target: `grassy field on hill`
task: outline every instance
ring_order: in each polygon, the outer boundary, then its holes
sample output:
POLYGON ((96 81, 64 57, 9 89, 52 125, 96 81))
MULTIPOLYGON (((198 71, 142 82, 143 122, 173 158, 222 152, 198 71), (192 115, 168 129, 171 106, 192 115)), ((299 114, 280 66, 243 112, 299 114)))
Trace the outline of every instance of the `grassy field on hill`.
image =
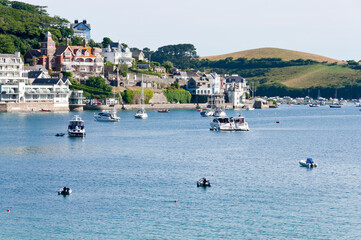
POLYGON ((259 76, 255 77, 247 78, 248 81, 255 81, 261 84, 270 83, 279 83, 283 84, 288 87, 299 88, 319 87, 323 87, 339 85, 343 85, 349 83, 354 83, 361 80, 361 71, 352 69, 346 67, 338 66, 331 66, 319 64, 314 65, 300 66, 295 66, 280 68, 275 68, 271 69, 263 76, 259 76))
POLYGON ((208 59, 214 61, 228 58, 233 56, 233 59, 244 58, 250 59, 255 58, 255 59, 266 58, 282 58, 282 60, 286 61, 300 59, 309 59, 320 62, 334 63, 336 62, 339 64, 343 63, 342 61, 322 56, 303 52, 284 49, 276 48, 257 48, 259 49, 254 49, 225 54, 220 55, 212 56, 201 57, 200 59, 208 59))

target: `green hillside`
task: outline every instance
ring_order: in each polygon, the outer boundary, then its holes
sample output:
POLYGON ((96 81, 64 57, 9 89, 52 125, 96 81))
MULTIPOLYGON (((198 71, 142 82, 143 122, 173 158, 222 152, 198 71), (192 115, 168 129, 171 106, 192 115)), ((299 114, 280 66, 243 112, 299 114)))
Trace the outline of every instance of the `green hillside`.
POLYGON ((225 54, 212 56, 201 57, 200 59, 208 59, 214 61, 220 60, 232 57, 233 59, 244 58, 250 59, 255 58, 255 59, 266 58, 280 58, 285 61, 301 59, 308 59, 313 60, 319 62, 336 63, 342 63, 342 61, 322 56, 314 54, 297 51, 277 48, 257 48, 259 49, 254 49, 225 54))
POLYGON ((314 65, 298 66, 294 66, 281 68, 277 68, 269 69, 267 73, 263 76, 258 76, 247 78, 250 81, 255 81, 261 84, 269 83, 279 83, 283 84, 288 87, 299 88, 322 87, 341 85, 358 82, 361 78, 361 71, 352 69, 344 66, 331 66, 319 64, 314 65))
POLYGON ((73 35, 73 30, 68 27, 69 21, 59 17, 50 17, 47 13, 44 7, 38 6, 16 1, 0 0, 0 53, 13 53, 16 51, 20 51, 23 55, 27 50, 40 47, 40 43, 43 38, 46 31, 50 31, 54 40, 58 43, 65 40, 65 38, 73 35))

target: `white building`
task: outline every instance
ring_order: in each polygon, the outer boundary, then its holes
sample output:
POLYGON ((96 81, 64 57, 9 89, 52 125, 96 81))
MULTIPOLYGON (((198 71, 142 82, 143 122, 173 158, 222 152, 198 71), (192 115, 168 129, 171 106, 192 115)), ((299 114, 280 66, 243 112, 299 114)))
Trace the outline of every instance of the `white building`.
POLYGON ((113 43, 109 44, 107 48, 103 48, 101 53, 104 58, 105 58, 106 62, 110 62, 116 64, 125 64, 129 67, 131 66, 134 59, 132 57, 132 53, 128 47, 124 47, 119 41, 117 43, 113 43))
POLYGON ((0 103, 48 103, 52 104, 56 107, 67 108, 69 105, 69 97, 70 93, 69 86, 71 84, 69 80, 55 79, 50 79, 41 78, 34 80, 33 85, 27 85, 23 82, 19 82, 18 84, 6 84, 0 85, 0 103))
POLYGON ((16 84, 19 82, 24 82, 24 84, 27 80, 28 79, 23 76, 24 68, 24 64, 20 56, 20 52, 15 52, 15 54, 0 54, 0 84, 16 84))
POLYGON ((207 95, 220 94, 221 92, 221 85, 220 76, 215 73, 210 73, 212 74, 204 74, 203 76, 199 77, 191 77, 189 81, 188 82, 187 86, 188 92, 189 90, 192 95, 207 95))
POLYGON ((226 90, 228 98, 228 101, 235 107, 239 107, 244 105, 246 99, 245 94, 249 92, 246 79, 243 78, 238 76, 231 76, 226 78, 226 90))

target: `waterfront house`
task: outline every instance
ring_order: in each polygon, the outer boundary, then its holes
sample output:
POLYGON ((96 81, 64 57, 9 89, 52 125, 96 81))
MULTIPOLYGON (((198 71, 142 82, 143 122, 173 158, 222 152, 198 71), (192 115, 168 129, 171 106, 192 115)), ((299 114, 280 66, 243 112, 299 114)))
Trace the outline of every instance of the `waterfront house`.
POLYGON ((119 41, 116 43, 111 43, 106 47, 108 48, 103 48, 101 53, 104 58, 106 62, 110 62, 116 64, 124 64, 128 66, 129 67, 131 66, 134 59, 132 57, 132 53, 129 48, 124 46, 119 41))
POLYGON ((76 19, 72 25, 71 23, 71 28, 72 28, 74 32, 74 36, 77 36, 85 39, 89 42, 91 38, 90 31, 91 33, 91 28, 90 24, 87 23, 87 20, 82 20, 84 21, 80 22, 77 20, 76 19))
POLYGON ((244 78, 237 75, 233 75, 231 76, 226 77, 225 82, 226 82, 225 87, 226 93, 228 98, 228 102, 232 103, 233 107, 240 107, 244 105, 246 98, 245 94, 250 92, 247 86, 247 82, 244 78))
POLYGON ((188 80, 187 88, 189 92, 193 95, 207 95, 220 94, 221 92, 220 83, 220 79, 219 75, 215 73, 210 73, 212 74, 204 74, 200 77, 191 77, 189 81, 188 80))
POLYGON ((0 84, 16 84, 19 82, 27 82, 27 78, 23 76, 24 68, 24 64, 20 56, 20 52, 15 52, 15 54, 0 54, 0 84))
MULTIPOLYGON (((34 77, 37 76, 30 85, 26 77, 17 77, 17 75, 21 76, 25 76, 24 66, 19 54, 14 55, 8 54, 0 54, 0 65, 2 68, 5 63, 11 63, 13 73, 16 72, 13 76, 6 75, 6 77, 11 79, 5 79, 0 84, 0 112, 25 111, 39 111, 43 109, 55 111, 58 110, 69 110, 69 96, 72 92, 68 89, 71 84, 69 80, 58 78, 45 78, 47 73, 40 71, 42 73, 34 73, 28 72, 27 74, 34 77)), ((82 106, 83 96, 83 91, 76 91, 74 99, 77 98, 78 102, 73 102, 74 107, 82 106)), ((7 67, 6 71, 10 71, 7 67)))

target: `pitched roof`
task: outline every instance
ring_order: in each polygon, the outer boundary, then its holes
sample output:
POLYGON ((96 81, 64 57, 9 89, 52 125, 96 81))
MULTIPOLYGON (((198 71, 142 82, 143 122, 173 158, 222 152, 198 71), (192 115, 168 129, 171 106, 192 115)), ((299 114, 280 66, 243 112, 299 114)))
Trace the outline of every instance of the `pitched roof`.
POLYGON ((77 28, 76 27, 82 24, 88 28, 90 31, 91 29, 91 25, 89 24, 87 24, 83 22, 77 22, 79 23, 75 23, 71 24, 72 29, 73 28, 77 28))
POLYGON ((95 57, 92 53, 92 49, 91 47, 75 46, 69 46, 71 50, 75 53, 78 51, 81 51, 82 54, 81 57, 95 57), (89 53, 89 56, 82 55, 86 52, 85 51, 86 49, 89 53))
POLYGON ((60 55, 69 47, 67 46, 58 46, 56 47, 56 51, 55 55, 60 55))
POLYGON ((132 51, 132 57, 139 57, 141 54, 142 52, 143 54, 142 50, 136 50, 132 51))
POLYGON ((40 50, 38 49, 30 49, 29 51, 28 49, 28 54, 29 52, 32 56, 37 57, 41 54, 40 50))
POLYGON ((230 76, 226 78, 226 82, 228 83, 232 82, 236 82, 240 83, 239 82, 243 83, 245 79, 243 77, 237 76, 230 76))
POLYGON ((28 72, 28 78, 37 78, 44 72, 42 71, 32 71, 28 72))
POLYGON ((61 82, 65 83, 65 81, 61 79, 57 78, 38 78, 34 80, 32 84, 35 85, 55 85, 59 83, 59 81, 63 81, 61 82))

